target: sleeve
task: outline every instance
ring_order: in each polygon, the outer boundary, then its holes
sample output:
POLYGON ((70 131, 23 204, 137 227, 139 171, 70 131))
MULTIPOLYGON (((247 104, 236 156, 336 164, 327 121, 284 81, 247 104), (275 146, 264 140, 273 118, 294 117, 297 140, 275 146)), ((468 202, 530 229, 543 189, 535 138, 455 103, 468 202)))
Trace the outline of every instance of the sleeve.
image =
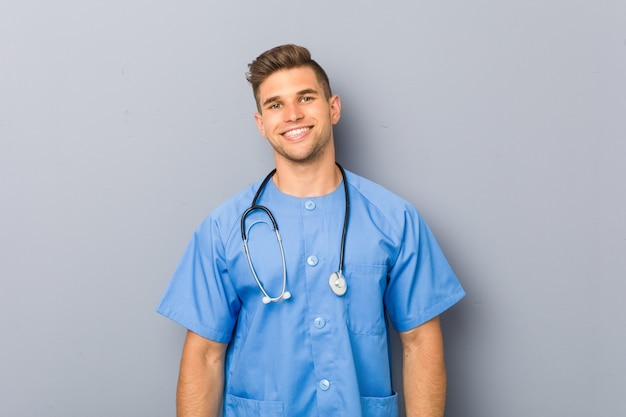
POLYGON ((420 325, 442 313, 460 300, 466 294, 427 225, 414 208, 410 207, 405 210, 398 255, 389 273, 389 280, 385 295, 385 302, 390 319, 395 329, 400 332, 409 330, 420 325))
POLYGON ((239 299, 229 277, 225 255, 224 244, 220 236, 218 224, 209 217, 194 234, 156 311, 199 335, 217 342, 229 343, 240 307, 239 299))

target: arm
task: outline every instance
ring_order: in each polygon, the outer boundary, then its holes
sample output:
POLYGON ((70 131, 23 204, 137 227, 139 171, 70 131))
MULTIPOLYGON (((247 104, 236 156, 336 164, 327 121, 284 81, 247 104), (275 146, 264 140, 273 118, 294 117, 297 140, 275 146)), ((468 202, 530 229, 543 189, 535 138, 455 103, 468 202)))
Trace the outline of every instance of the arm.
POLYGON ((407 417, 443 417, 446 397, 446 373, 444 360, 443 343, 439 318, 435 318, 415 328, 400 334, 403 351, 403 384, 407 417))
POLYGON ((176 408, 178 417, 216 417, 221 415, 223 403, 225 355, 227 344, 211 341, 188 330, 183 350, 178 381, 176 408))

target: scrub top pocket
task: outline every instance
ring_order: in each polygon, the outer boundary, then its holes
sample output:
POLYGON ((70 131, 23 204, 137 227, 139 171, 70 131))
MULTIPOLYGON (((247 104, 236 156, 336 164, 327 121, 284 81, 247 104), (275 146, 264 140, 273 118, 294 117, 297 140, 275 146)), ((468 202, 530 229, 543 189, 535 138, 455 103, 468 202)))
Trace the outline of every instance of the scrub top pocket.
POLYGON ((361 397, 361 403, 363 412, 362 417, 398 417, 398 398, 397 393, 393 392, 392 396, 386 397, 361 397))
POLYGON ((282 402, 278 401, 264 401, 248 399, 235 396, 230 394, 226 394, 225 399, 225 417, 284 417, 284 406, 282 402))
POLYGON ((349 331, 355 334, 376 335, 380 335, 385 333, 385 327, 383 297, 386 285, 387 269, 386 265, 346 264, 344 275, 347 281, 348 289, 345 296, 346 300, 348 325, 349 331))

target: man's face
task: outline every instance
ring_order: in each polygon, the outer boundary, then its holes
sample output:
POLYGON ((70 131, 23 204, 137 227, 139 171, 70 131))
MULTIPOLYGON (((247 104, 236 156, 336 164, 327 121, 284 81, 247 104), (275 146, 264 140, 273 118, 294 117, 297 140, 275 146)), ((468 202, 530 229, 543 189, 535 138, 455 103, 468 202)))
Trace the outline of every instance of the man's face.
POLYGON ((332 126, 339 121, 341 107, 339 97, 334 95, 328 99, 324 96, 323 89, 312 69, 307 66, 291 69, 278 71, 269 76, 259 87, 259 100, 261 111, 255 114, 255 119, 260 132, 271 144, 277 159, 281 158, 292 163, 308 163, 316 161, 324 155, 331 155, 334 163, 334 155, 326 152, 334 148, 332 126))

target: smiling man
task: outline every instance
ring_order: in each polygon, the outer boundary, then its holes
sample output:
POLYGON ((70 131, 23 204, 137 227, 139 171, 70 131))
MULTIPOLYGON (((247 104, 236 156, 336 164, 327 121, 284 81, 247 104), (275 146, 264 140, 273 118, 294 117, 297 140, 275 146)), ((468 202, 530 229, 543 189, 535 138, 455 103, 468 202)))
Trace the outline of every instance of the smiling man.
POLYGON ((265 52, 250 64, 248 76, 259 111, 254 115, 259 131, 273 148, 276 169, 213 211, 196 231, 157 311, 188 329, 182 356, 177 394, 178 417, 317 416, 398 417, 398 398, 392 386, 388 338, 388 321, 400 334, 403 352, 403 382, 407 416, 443 417, 446 391, 446 375, 439 315, 463 297, 464 292, 427 226, 412 205, 382 187, 343 169, 336 161, 333 128, 340 118, 342 102, 332 93, 328 77, 304 47, 286 44, 265 52))
MULTIPOLYGON (((339 121, 341 108, 339 96, 330 96, 330 90, 325 91, 311 67, 299 67, 275 72, 266 78, 258 88, 259 112, 254 115, 260 132, 272 144, 278 164, 287 163, 295 167, 320 165, 334 167, 334 147, 332 126, 339 121)), ((311 172, 317 172, 316 168, 311 172)))

